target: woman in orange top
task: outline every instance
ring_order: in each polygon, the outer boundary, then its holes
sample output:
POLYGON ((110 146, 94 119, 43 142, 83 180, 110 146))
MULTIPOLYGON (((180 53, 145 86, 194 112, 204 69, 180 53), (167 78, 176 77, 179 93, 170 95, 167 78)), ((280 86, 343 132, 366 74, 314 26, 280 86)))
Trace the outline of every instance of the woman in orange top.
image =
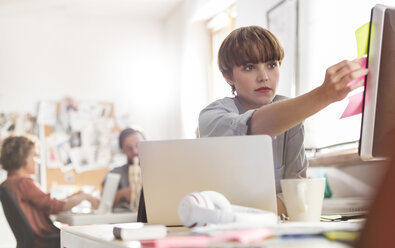
POLYGON ((35 142, 33 140, 23 136, 12 136, 5 139, 2 145, 0 161, 2 168, 8 172, 7 179, 1 184, 8 188, 19 204, 22 210, 26 216, 34 232, 40 236, 44 236, 59 232, 59 229, 55 227, 49 218, 49 214, 55 214, 64 211, 69 210, 84 200, 88 200, 91 204, 92 209, 96 209, 99 204, 99 199, 82 192, 77 193, 63 200, 59 200, 51 198, 50 194, 42 191, 37 183, 30 176, 35 174, 36 170, 38 155, 35 142))

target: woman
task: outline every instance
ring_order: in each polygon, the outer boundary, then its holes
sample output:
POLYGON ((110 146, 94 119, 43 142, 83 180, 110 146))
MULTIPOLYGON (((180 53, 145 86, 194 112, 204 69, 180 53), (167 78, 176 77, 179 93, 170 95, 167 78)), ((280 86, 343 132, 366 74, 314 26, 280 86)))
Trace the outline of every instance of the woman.
POLYGON ((33 230, 37 235, 42 236, 58 233, 59 229, 55 227, 49 218, 49 215, 69 210, 84 200, 88 200, 91 204, 91 209, 97 209, 100 200, 82 192, 77 193, 63 200, 59 200, 51 198, 50 194, 42 191, 37 183, 30 176, 35 174, 37 165, 38 155, 35 142, 33 140, 23 136, 12 136, 5 139, 2 145, 0 161, 2 168, 8 172, 7 179, 1 184, 9 189, 21 208, 29 222, 33 230))
MULTIPOLYGON (((201 137, 248 135, 256 135, 263 134, 270 135, 273 139, 273 153, 275 168, 276 191, 281 200, 281 189, 280 180, 284 178, 305 178, 308 162, 305 155, 303 142, 304 138, 304 130, 302 121, 321 110, 332 103, 343 99, 354 89, 361 86, 362 82, 350 85, 351 81, 356 80, 368 73, 367 69, 361 68, 360 62, 352 61, 343 61, 327 69, 324 81, 322 85, 303 95, 290 99, 277 94, 277 87, 279 82, 280 72, 279 68, 284 57, 284 51, 278 39, 268 30, 258 26, 248 26, 239 28, 231 32, 223 42, 218 53, 218 65, 225 79, 230 86, 235 97, 228 97, 215 101, 202 110, 199 117, 199 129, 201 137)), ((282 202, 278 201, 278 214, 285 212, 282 202)))

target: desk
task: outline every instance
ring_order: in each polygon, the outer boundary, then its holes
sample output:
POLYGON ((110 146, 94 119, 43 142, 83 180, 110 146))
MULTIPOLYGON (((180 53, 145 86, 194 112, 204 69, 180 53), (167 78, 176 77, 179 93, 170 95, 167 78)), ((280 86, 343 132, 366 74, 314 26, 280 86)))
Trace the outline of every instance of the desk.
MULTIPOLYGON (((105 225, 72 226, 63 227, 61 230, 61 248, 95 247, 100 248, 110 247, 119 248, 136 248, 141 247, 139 241, 123 241, 115 239, 112 233, 113 227, 115 225, 105 225)), ((302 223, 285 223, 279 224, 273 227, 276 233, 283 234, 290 234, 294 232, 296 227, 300 231, 306 230, 311 230, 312 228, 324 231, 344 229, 342 230, 357 230, 362 226, 362 222, 323 222, 314 224, 302 223)), ((300 247, 307 248, 311 247, 344 248, 349 248, 350 246, 339 242, 331 241, 319 236, 310 238, 287 240, 282 240, 278 238, 273 238, 262 241, 261 245, 264 246, 280 248, 285 247, 291 247, 295 248, 300 247)), ((251 247, 251 245, 245 245, 226 242, 228 243, 218 243, 212 244, 212 247, 251 247)))
POLYGON ((74 214, 69 212, 59 213, 59 214, 55 215, 55 219, 60 222, 68 224, 74 226, 78 225, 99 224, 122 223, 133 222, 137 221, 137 213, 128 212, 110 213, 86 213, 74 214))

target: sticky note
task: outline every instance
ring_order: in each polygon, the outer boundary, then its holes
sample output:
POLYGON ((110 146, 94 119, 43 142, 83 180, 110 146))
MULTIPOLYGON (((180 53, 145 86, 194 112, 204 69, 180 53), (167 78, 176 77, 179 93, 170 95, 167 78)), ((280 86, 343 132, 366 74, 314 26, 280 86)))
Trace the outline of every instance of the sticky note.
POLYGON ((336 240, 349 241, 354 241, 360 237, 360 233, 359 232, 343 231, 327 231, 329 232, 325 232, 324 235, 326 237, 330 240, 336 240))
POLYGON ((155 247, 159 248, 170 247, 174 248, 181 247, 207 247, 209 244, 209 239, 211 239, 207 236, 201 235, 194 235, 189 236, 169 236, 164 238, 151 240, 141 241, 141 245, 144 247, 155 247))
POLYGON ((362 109, 363 97, 364 92, 360 92, 360 93, 354 95, 350 97, 349 98, 349 102, 340 119, 348 117, 362 113, 362 109))
POLYGON ((355 34, 356 36, 357 46, 358 54, 358 58, 362 57, 363 55, 367 54, 368 42, 369 32, 370 22, 368 22, 356 30, 355 34))
MULTIPOLYGON (((354 61, 359 63, 361 64, 361 68, 366 68, 366 62, 367 58, 365 57, 361 57, 363 58, 355 59, 354 61)), ((346 85, 349 86, 350 86, 360 81, 365 79, 365 76, 362 76, 358 78, 351 81, 346 85)), ((363 85, 365 85, 365 82, 363 82, 363 85)))
POLYGON ((144 247, 150 247, 163 248, 170 247, 174 248, 181 247, 208 247, 210 244, 215 246, 215 243, 228 242, 233 242, 231 241, 239 242, 243 244, 247 244, 253 242, 261 241, 274 235, 273 230, 268 228, 258 227, 260 228, 251 228, 232 230, 217 233, 209 235, 196 235, 174 236, 169 236, 164 238, 149 240, 142 240, 140 244, 144 247))
MULTIPOLYGON (((357 43, 358 57, 360 59, 354 60, 361 64, 361 68, 366 68, 366 62, 367 64, 366 57, 363 55, 367 54, 370 22, 368 22, 356 30, 355 34, 357 43)), ((363 97, 363 91, 357 94, 349 97, 349 102, 340 119, 348 117, 362 113, 363 97)), ((364 80, 365 76, 362 76, 358 78, 349 82, 346 86, 350 86, 362 80, 364 80)))
POLYGON ((214 236, 211 241, 236 241, 244 244, 252 242, 261 241, 265 239, 274 235, 273 231, 271 229, 265 228, 247 228, 249 229, 244 229, 228 231, 214 236))

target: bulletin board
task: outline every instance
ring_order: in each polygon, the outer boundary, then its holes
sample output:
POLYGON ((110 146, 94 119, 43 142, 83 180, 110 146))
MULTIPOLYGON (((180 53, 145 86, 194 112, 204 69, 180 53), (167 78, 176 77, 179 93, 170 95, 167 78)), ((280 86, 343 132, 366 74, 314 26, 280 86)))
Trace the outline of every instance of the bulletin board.
POLYGON ((46 171, 46 185, 48 192, 53 187, 57 185, 71 185, 79 187, 86 185, 93 186, 98 189, 101 189, 101 184, 107 173, 111 164, 122 164, 122 156, 118 147, 118 136, 120 130, 117 125, 114 116, 114 107, 112 103, 88 101, 82 102, 77 102, 70 98, 66 98, 58 102, 40 102, 37 120, 41 128, 40 142, 42 147, 41 151, 42 163, 46 171))
POLYGON ((4 140, 7 137, 11 135, 37 135, 36 120, 35 116, 29 113, 24 113, 12 112, 8 113, 4 112, 0 112, 0 141, 4 140))
POLYGON ((84 186, 87 185, 93 186, 95 188, 101 190, 102 185, 101 184, 103 180, 107 174, 108 168, 97 169, 78 173, 74 170, 70 170, 66 172, 62 172, 59 168, 46 168, 47 188, 48 193, 54 185, 70 185, 75 186, 80 189, 84 186))

